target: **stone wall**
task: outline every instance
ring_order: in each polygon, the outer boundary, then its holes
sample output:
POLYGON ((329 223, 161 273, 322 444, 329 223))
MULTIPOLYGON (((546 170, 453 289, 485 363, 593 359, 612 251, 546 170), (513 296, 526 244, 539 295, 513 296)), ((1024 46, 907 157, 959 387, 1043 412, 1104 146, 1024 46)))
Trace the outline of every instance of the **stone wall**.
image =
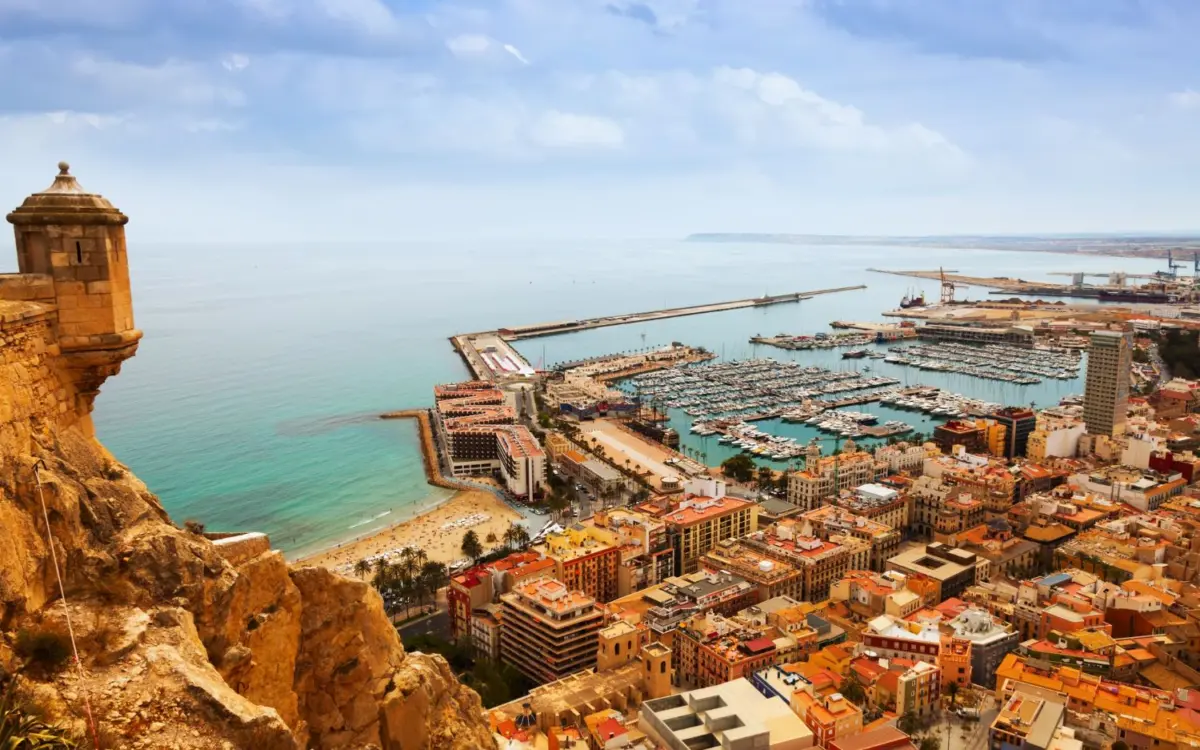
POLYGON ((27 445, 30 430, 72 424, 75 417, 72 391, 58 364, 58 348, 52 333, 52 309, 40 304, 0 301, 0 381, 8 385, 0 399, 0 444, 27 445))

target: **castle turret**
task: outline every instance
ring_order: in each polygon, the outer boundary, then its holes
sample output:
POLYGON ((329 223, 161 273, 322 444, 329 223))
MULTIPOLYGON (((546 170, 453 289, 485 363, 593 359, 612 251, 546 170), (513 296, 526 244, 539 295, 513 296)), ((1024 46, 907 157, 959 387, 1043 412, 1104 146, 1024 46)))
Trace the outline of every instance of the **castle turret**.
POLYGON ((134 327, 124 225, 129 219, 102 196, 85 191, 70 173, 68 163, 59 162, 59 173, 50 187, 27 198, 6 218, 14 227, 19 269, 27 288, 41 291, 25 298, 53 306, 57 343, 76 390, 76 410, 83 427, 90 432, 90 413, 99 388, 106 378, 118 372, 123 361, 134 355, 142 333, 134 327))
POLYGON ((672 662, 672 649, 659 642, 651 642, 642 647, 639 655, 644 671, 644 681, 645 699, 651 699, 660 698, 672 694, 672 684, 674 677, 674 670, 672 662))

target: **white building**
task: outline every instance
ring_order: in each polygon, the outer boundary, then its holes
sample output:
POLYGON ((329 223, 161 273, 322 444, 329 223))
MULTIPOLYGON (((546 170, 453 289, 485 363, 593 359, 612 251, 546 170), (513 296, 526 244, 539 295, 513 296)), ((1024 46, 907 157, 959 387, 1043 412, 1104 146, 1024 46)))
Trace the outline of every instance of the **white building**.
POLYGON ((716 686, 645 701, 641 705, 639 728, 658 743, 672 750, 690 750, 694 748, 721 748, 725 750, 803 750, 813 747, 813 733, 782 699, 765 697, 747 679, 739 679, 716 686))

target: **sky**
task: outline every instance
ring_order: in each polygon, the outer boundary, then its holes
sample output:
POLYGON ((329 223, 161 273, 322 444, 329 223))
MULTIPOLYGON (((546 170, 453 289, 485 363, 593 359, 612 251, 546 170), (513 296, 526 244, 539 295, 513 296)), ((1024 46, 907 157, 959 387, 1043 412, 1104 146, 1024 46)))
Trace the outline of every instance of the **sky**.
POLYGON ((130 237, 159 241, 265 242, 454 239, 676 237, 695 232, 775 232, 873 235, 979 233, 1184 231, 1200 229, 1200 2, 1189 0, 170 0, 0 0, 0 204, 7 208, 51 181, 58 160, 67 160, 85 188, 104 194, 131 216, 130 237))

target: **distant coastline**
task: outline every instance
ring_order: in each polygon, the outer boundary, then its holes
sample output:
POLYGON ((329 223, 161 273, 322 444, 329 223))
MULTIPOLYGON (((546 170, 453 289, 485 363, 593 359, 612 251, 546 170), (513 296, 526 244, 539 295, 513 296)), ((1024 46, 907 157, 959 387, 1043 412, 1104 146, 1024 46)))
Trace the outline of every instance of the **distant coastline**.
POLYGON ((969 235, 925 236, 868 236, 744 233, 696 233, 684 238, 688 242, 727 242, 814 245, 890 245, 903 247, 1057 253, 1084 256, 1107 256, 1145 258, 1166 258, 1170 251, 1178 261, 1192 261, 1194 253, 1200 253, 1200 234, 1077 235, 969 235))

